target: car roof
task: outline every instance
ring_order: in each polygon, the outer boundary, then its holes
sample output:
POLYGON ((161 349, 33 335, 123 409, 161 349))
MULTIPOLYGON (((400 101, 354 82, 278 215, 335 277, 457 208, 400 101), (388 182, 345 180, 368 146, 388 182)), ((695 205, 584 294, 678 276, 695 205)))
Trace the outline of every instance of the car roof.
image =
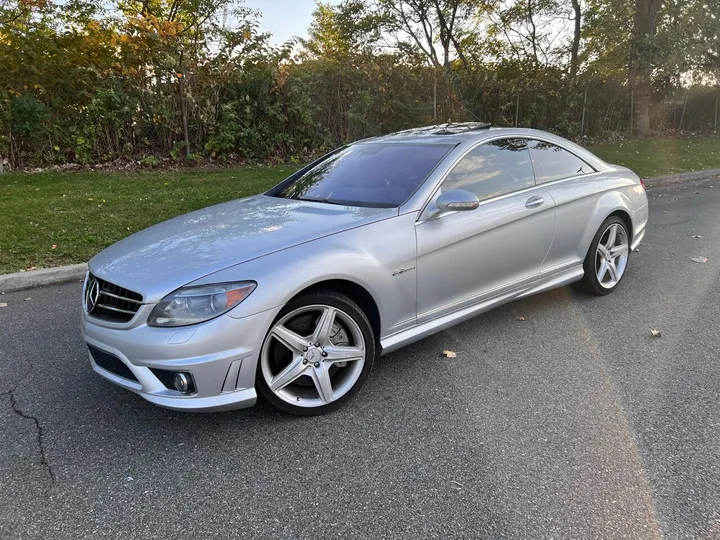
POLYGON ((551 133, 539 130, 527 128, 503 127, 492 127, 489 123, 473 122, 441 124, 409 129, 385 135, 360 140, 351 144, 393 143, 418 144, 439 144, 453 146, 457 152, 463 152, 484 140, 495 139, 503 137, 517 137, 538 139, 555 144, 564 148, 579 156, 599 170, 607 170, 608 165, 586 149, 566 139, 551 133))
POLYGON ((355 144, 386 142, 411 143, 436 144, 456 144, 465 140, 475 139, 484 132, 491 130, 495 130, 498 128, 491 128, 490 124, 478 122, 466 122, 464 123, 451 123, 432 125, 409 129, 385 135, 368 138, 356 142, 355 144))
POLYGON ((462 123, 450 123, 433 125, 409 129, 385 135, 360 140, 352 144, 380 143, 408 143, 431 144, 447 144, 456 145, 462 143, 474 143, 486 139, 505 135, 509 136, 538 137, 545 139, 553 139, 567 143, 568 141, 550 133, 527 128, 493 127, 488 123, 478 122, 464 122, 462 123))

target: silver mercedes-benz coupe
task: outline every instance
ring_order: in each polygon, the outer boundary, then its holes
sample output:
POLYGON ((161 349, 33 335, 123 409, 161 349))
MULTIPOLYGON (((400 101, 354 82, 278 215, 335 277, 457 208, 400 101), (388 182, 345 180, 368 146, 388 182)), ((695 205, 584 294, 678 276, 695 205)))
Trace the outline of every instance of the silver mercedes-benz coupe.
POLYGON ((647 197, 641 179, 627 168, 608 164, 574 143, 544 132, 471 123, 419 128, 349 144, 313 162, 264 194, 220 204, 166 221, 124 239, 91 259, 83 290, 82 333, 89 348, 91 365, 98 374, 158 405, 178 410, 211 412, 254 405, 258 392, 282 411, 300 415, 322 414, 338 407, 362 387, 377 357, 504 303, 574 282, 591 294, 605 295, 615 290, 625 273, 630 253, 643 238, 648 217, 647 197))

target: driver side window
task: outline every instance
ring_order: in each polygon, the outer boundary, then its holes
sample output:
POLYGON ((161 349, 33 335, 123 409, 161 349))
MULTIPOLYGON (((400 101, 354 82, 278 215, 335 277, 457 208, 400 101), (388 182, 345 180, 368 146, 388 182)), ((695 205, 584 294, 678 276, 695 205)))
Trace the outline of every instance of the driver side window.
POLYGON ((478 146, 462 158, 446 177, 441 187, 441 191, 445 192, 454 189, 463 189, 476 195, 480 201, 534 186, 535 182, 534 174, 526 140, 515 138, 495 140, 478 146))

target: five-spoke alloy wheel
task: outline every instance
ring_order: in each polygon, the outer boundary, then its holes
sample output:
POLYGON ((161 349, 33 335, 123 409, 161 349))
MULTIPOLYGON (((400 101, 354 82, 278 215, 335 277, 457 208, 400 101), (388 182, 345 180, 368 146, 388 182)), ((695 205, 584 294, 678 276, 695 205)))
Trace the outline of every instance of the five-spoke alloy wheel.
POLYGON ((594 237, 584 263, 584 270, 585 274, 580 284, 582 288, 588 292, 600 295, 608 294, 616 288, 625 273, 629 257, 630 247, 630 235, 624 221, 618 217, 612 215, 602 224, 594 237))
POLYGON ((274 405, 284 411, 299 415, 313 415, 326 413, 338 407, 362 386, 372 366, 375 353, 374 338, 370 325, 364 313, 351 299, 334 291, 319 291, 312 294, 301 296, 292 301, 281 311, 267 335, 260 354, 258 369, 258 387, 263 395, 274 405))

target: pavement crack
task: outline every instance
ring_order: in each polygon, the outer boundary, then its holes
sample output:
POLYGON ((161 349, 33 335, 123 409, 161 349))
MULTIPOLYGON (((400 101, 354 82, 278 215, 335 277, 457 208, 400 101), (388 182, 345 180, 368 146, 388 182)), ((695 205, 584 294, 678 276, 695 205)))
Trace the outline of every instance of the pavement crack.
POLYGON ((36 431, 36 439, 38 448, 40 455, 40 464, 47 470, 50 480, 51 486, 54 486, 56 482, 56 475, 48 459, 44 443, 45 437, 43 428, 38 418, 23 411, 18 405, 15 393, 15 388, 0 395, 9 395, 11 407, 15 414, 25 419, 30 420, 34 423, 36 431))

